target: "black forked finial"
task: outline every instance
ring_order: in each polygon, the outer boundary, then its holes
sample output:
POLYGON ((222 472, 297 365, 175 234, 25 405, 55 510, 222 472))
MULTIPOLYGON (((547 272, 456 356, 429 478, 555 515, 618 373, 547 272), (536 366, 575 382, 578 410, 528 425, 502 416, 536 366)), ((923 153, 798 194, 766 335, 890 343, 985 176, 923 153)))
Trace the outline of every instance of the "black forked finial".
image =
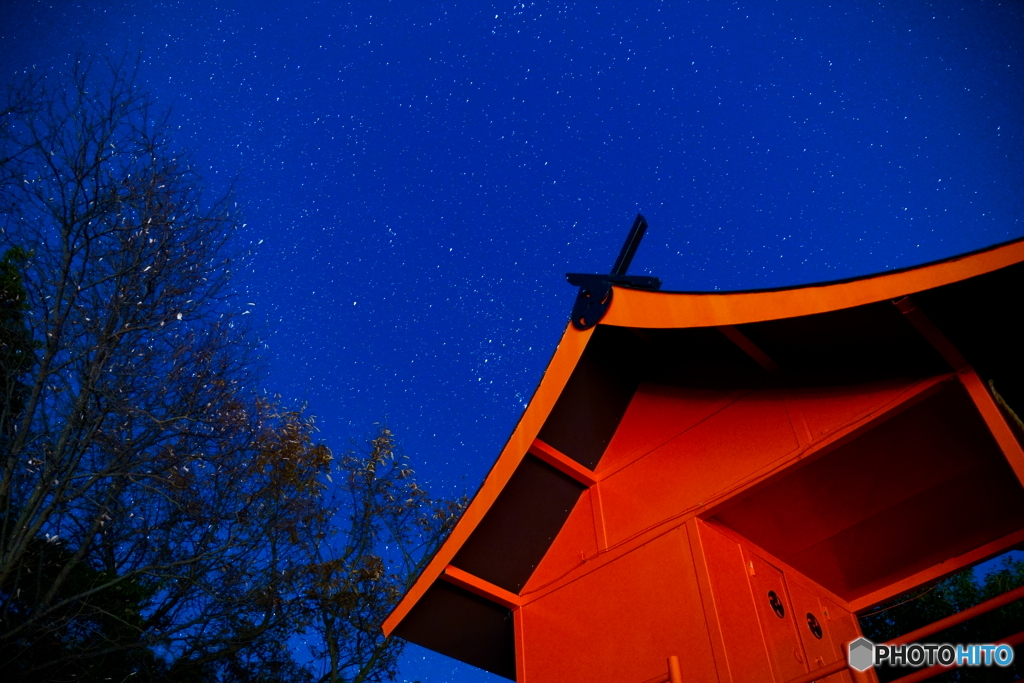
POLYGON ((643 289, 656 290, 660 288, 661 282, 658 278, 646 276, 628 276, 626 272, 649 225, 643 215, 638 214, 609 275, 568 273, 566 277, 569 283, 580 288, 572 312, 572 325, 580 330, 586 330, 596 325, 604 316, 611 304, 612 298, 612 285, 643 289))
POLYGON ((624 276, 648 227, 648 223, 642 214, 638 214, 633 224, 613 267, 611 271, 611 276, 624 276))

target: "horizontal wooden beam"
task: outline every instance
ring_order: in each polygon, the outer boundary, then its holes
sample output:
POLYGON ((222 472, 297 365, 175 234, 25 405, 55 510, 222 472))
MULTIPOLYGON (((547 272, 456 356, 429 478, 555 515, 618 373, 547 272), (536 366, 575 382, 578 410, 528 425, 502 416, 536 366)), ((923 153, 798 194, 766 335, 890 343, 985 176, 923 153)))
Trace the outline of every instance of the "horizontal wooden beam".
MULTIPOLYGON (((1024 587, 1020 587, 960 612, 888 641, 885 645, 899 645, 916 642, 981 615, 1017 601, 1024 598, 1024 587)), ((848 668, 846 661, 840 660, 829 665, 789 681, 787 683, 811 683, 825 678, 829 675, 843 671, 848 668)), ((893 683, 911 683, 928 679, 952 669, 956 666, 943 666, 937 665, 898 679, 893 683)), ((1024 640, 1024 631, 1003 639, 998 642, 1017 646, 1024 640)))
POLYGON ((578 463, 548 444, 535 438, 528 452, 544 462, 589 488, 597 484, 597 478, 594 472, 578 463))
POLYGON ((476 576, 449 564, 445 568, 440 578, 445 581, 509 609, 517 609, 521 603, 519 595, 504 589, 476 576))
POLYGON ((885 645, 898 645, 918 642, 976 617, 1020 600, 1024 599, 1024 585, 947 617, 888 641, 885 645))

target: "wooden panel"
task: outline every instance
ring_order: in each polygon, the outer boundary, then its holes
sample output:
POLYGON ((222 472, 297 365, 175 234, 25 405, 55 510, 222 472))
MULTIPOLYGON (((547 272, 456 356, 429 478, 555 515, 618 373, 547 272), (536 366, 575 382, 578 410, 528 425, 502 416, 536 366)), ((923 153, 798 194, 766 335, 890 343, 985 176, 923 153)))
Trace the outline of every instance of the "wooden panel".
MULTIPOLYGON (((823 610, 826 612, 826 616, 835 649, 836 658, 847 659, 847 645, 851 642, 862 636, 858 620, 855 615, 827 598, 820 598, 823 610)), ((848 671, 834 677, 836 682, 853 683, 854 679, 848 671)), ((877 677, 872 669, 866 675, 862 674, 856 680, 861 681, 868 679, 872 681, 877 681, 877 677)), ((832 679, 827 679, 829 683, 833 683, 832 679)))
POLYGON ((520 600, 519 596, 471 574, 450 564, 441 576, 442 580, 488 600, 506 609, 513 610, 520 606, 520 600))
POLYGON ((586 681, 594 683, 636 683, 666 673, 666 657, 679 655, 684 681, 713 681, 717 679, 694 567, 682 529, 677 529, 521 608, 527 626, 524 636, 525 679, 532 683, 563 683, 567 681, 586 681))
POLYGON ((530 447, 529 453, 568 476, 574 479, 585 487, 592 487, 596 482, 594 472, 586 468, 548 444, 537 438, 530 447))
POLYGON ((744 556, 750 576, 750 584, 772 663, 773 672, 777 681, 783 683, 808 672, 806 656, 796 628, 797 619, 782 572, 755 554, 745 551, 744 556))
POLYGON ((816 441, 864 418, 894 401, 917 382, 903 378, 894 380, 862 384, 803 388, 793 391, 787 398, 787 405, 793 410, 799 411, 806 423, 812 440, 816 441))
MULTIPOLYGON (((787 583, 794 609, 794 618, 807 658, 807 663, 811 671, 845 659, 845 641, 839 640, 845 633, 844 624, 839 621, 841 608, 827 605, 816 593, 787 577, 787 583), (842 633, 835 633, 837 625, 842 633), (818 630, 812 628, 811 619, 818 630)), ((851 680, 848 673, 841 672, 821 680, 829 683, 847 683, 851 680)))
POLYGON ((642 530, 698 505, 707 503, 715 494, 724 493, 757 471, 795 451, 799 446, 780 393, 764 391, 748 394, 642 458, 603 479, 600 484, 609 544, 614 544, 642 530))
POLYGON ((852 600, 875 589, 1024 527, 1024 491, 1016 480, 963 389, 955 381, 947 381, 942 390, 821 457, 718 511, 716 519, 846 600, 852 600))
POLYGON ((769 657, 749 581, 749 572, 745 564, 740 546, 706 524, 698 523, 699 535, 706 561, 718 619, 724 643, 731 678, 734 683, 774 683, 769 657))
POLYGON ((936 401, 929 401, 870 431, 851 442, 720 511, 716 518, 784 560, 793 555, 872 515, 972 468, 972 459, 957 457, 974 446, 942 423, 956 422, 963 405, 945 407, 941 415, 933 415, 936 401), (925 468, 918 454, 928 453, 929 466, 925 468))
POLYGON ((787 559, 796 568, 821 583, 844 599, 853 600, 883 586, 976 548, 1024 527, 1024 497, 1008 466, 1000 469, 975 470, 911 497, 787 559))
POLYGON ((724 392, 708 389, 679 388, 647 383, 642 383, 637 390, 597 469, 599 475, 614 471, 647 454, 696 425, 736 400, 747 392, 739 391, 724 392))

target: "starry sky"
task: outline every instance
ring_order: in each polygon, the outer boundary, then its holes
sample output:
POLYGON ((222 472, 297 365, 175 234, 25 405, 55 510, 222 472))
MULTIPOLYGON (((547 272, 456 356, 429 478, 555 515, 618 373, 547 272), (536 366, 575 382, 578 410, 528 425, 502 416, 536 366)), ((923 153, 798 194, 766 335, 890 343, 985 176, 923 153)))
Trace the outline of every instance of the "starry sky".
MULTIPOLYGON (((263 341, 270 390, 309 406, 328 445, 342 450, 386 419, 432 491, 472 494, 497 455, 534 389, 564 327, 576 292, 563 279, 566 272, 608 272, 637 211, 651 224, 630 273, 657 275, 669 290, 723 290, 774 287, 851 277, 919 264, 1024 236, 1024 4, 992 2, 548 2, 172 0, 0 0, 0 77, 6 82, 25 69, 61 69, 76 52, 100 59, 140 55, 139 78, 159 105, 171 108, 176 135, 213 191, 233 190, 246 218, 238 240, 249 256, 236 276, 263 341)), ((435 683, 503 680, 410 646, 400 679, 435 683)))

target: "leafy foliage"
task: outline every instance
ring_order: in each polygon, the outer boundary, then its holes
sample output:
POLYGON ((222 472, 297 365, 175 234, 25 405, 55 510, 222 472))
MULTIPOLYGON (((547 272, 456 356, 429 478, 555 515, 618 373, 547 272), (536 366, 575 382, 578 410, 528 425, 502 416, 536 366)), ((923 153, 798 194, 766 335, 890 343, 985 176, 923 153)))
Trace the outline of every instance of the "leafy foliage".
POLYGON ((123 64, 113 64, 102 77, 80 61, 68 76, 27 77, 11 94, 0 118, 0 244, 7 250, 0 267, 0 664, 7 680, 312 681, 312 670, 292 659, 288 639, 309 628, 328 662, 326 680, 379 680, 394 676, 398 646, 380 637, 379 622, 451 524, 459 505, 433 502, 417 485, 405 460, 395 455, 391 433, 383 429, 367 453, 348 453, 336 463, 327 447, 315 442, 313 419, 259 393, 258 363, 244 326, 231 314, 227 246, 237 220, 227 196, 207 202, 200 181, 167 137, 167 128, 123 64), (343 479, 333 496, 327 486, 334 473, 343 479), (350 522, 339 534, 332 526, 339 515, 350 522))
POLYGON ((328 665, 321 681, 359 683, 392 680, 397 673, 397 661, 403 646, 402 641, 384 638, 379 627, 449 532, 466 505, 466 501, 432 500, 417 483, 406 456, 397 453, 393 434, 383 425, 364 451, 350 451, 340 458, 336 471, 339 476, 339 511, 348 515, 348 525, 338 538, 329 538, 321 548, 332 555, 314 565, 315 578, 310 596, 314 620, 312 626, 323 645, 321 653, 328 665))

